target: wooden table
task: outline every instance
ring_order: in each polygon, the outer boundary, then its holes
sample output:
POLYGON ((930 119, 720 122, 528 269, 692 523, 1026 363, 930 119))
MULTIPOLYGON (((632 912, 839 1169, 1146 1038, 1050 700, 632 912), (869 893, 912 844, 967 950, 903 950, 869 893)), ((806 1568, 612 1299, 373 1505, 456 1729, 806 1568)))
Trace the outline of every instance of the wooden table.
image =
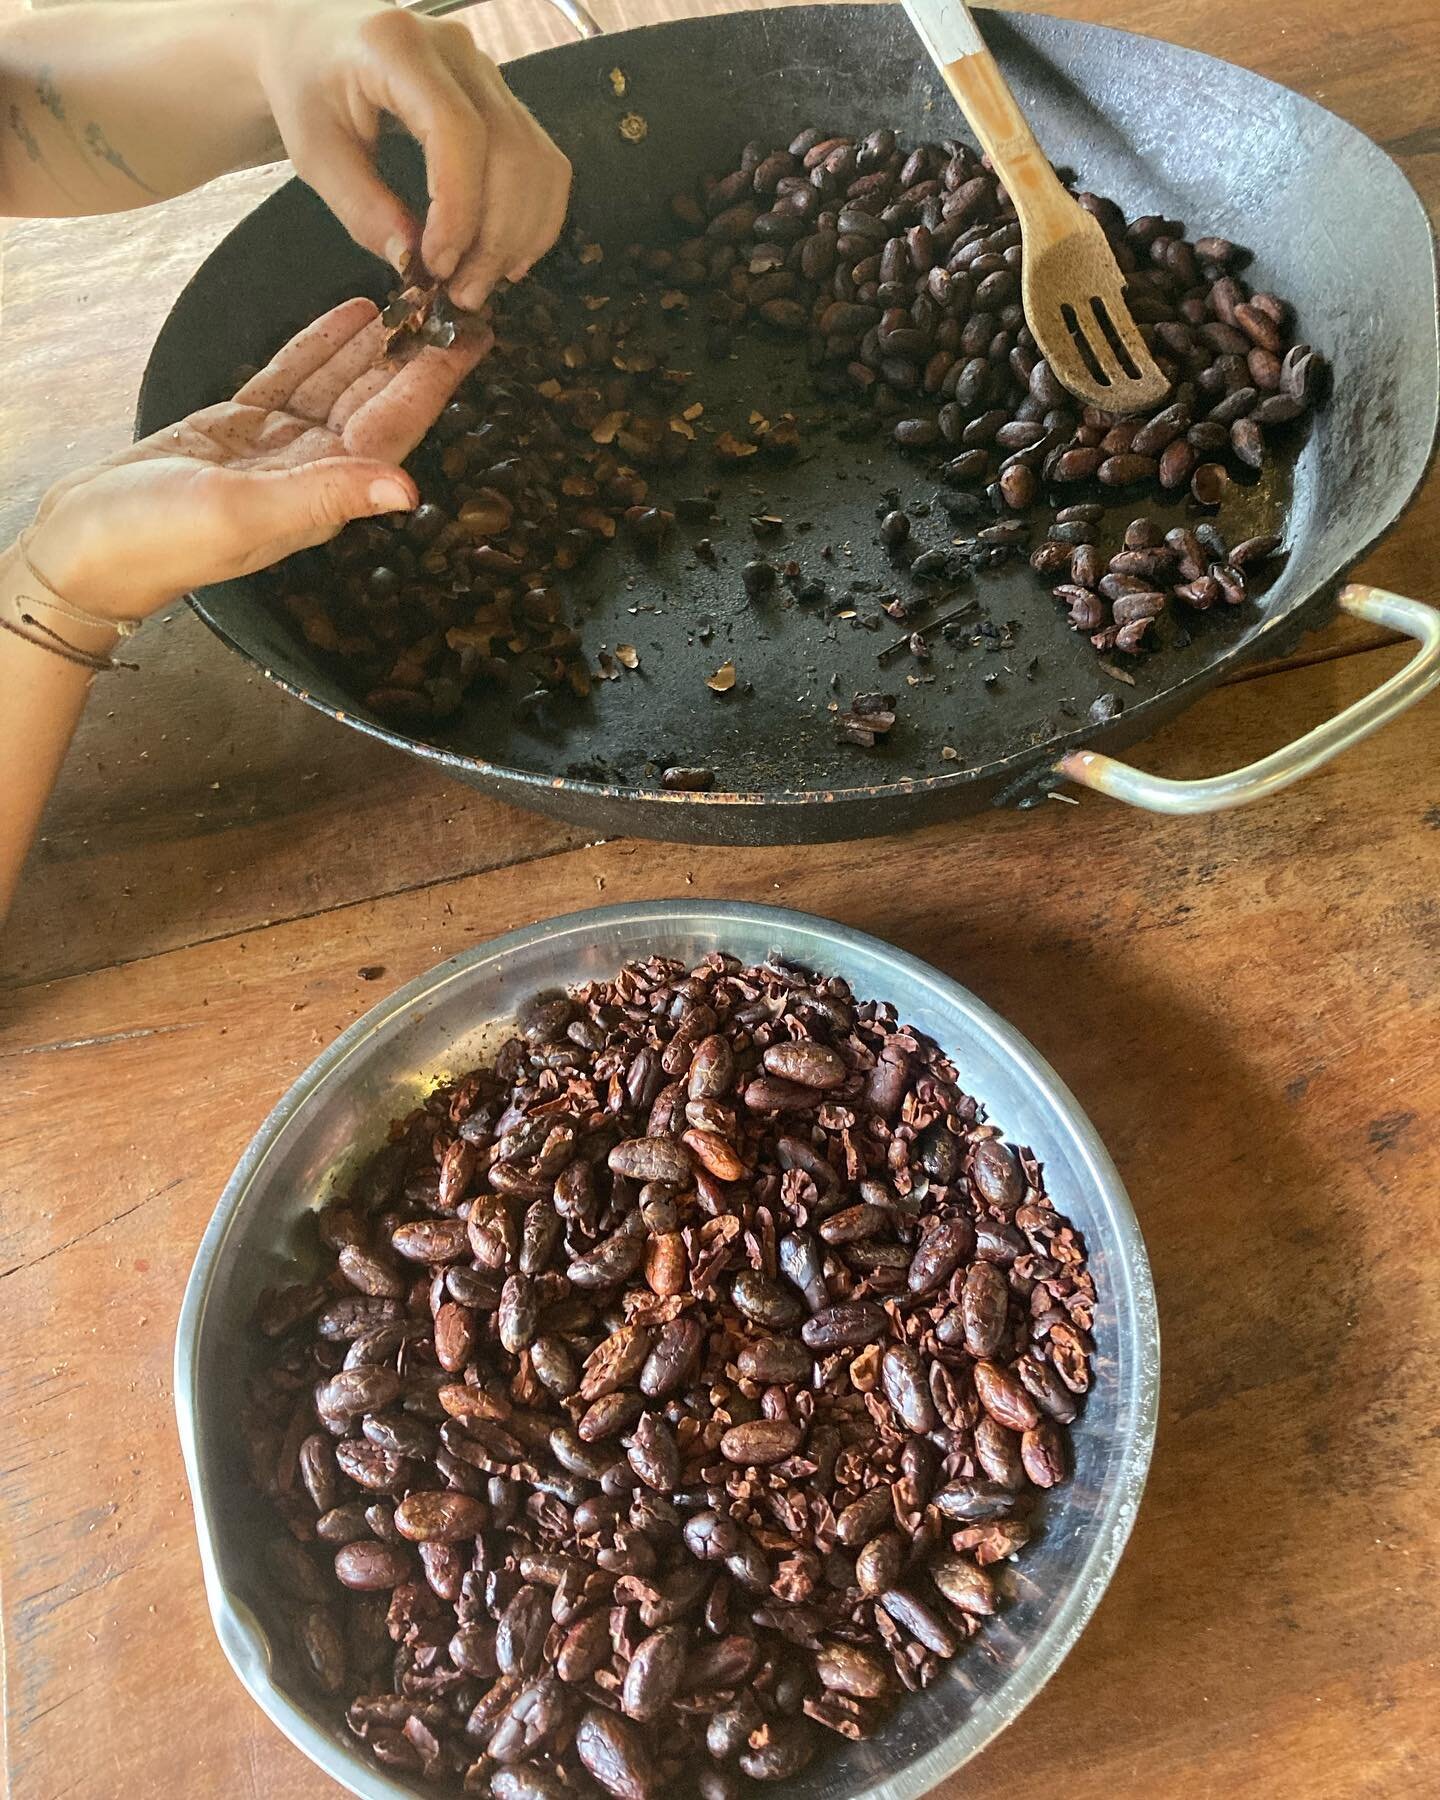
MULTIPOLYGON (((206 1616, 169 1399, 172 1331, 192 1251, 232 1165, 268 1108, 326 1042, 388 987, 494 932, 592 901, 683 893, 770 898, 880 933, 956 974, 1028 1034, 1078 1093, 1125 1173, 1151 1249, 1166 1339, 1162 1421, 1150 1487, 1128 1556, 1086 1637, 1036 1705, 949 1790, 978 1800, 1149 1796, 1401 1796, 1434 1791, 1440 1759, 1436 1546, 1440 1059, 1440 802, 1433 703, 1271 805, 1208 820, 1158 822, 1091 799, 863 844, 734 852, 602 842, 477 797, 280 699, 181 611, 141 638, 142 675, 104 689, 86 722, 0 952, 11 987, 0 1010, 0 1273, 7 1350, 0 1360, 0 1550, 8 1775, 16 1800, 236 1794, 311 1800, 335 1791, 258 1714, 226 1668, 206 1616)), ((143 353, 188 268, 275 177, 262 172, 128 221, 18 226, 8 237, 0 427, 11 526, 55 472, 123 442, 143 353)), ((1319 97, 1386 144, 1433 203, 1440 191, 1440 13, 1399 0, 1281 0, 1260 14, 1243 0, 1078 0, 1066 9, 1226 54, 1319 97)), ((1199 774, 1272 748, 1381 680, 1401 658, 1369 634, 1335 629, 1214 694, 1142 752, 1151 768, 1199 774)), ((1435 599, 1440 487, 1434 481, 1364 574, 1397 590, 1435 599)), ((482 24, 502 53, 560 36, 548 21, 494 15, 482 24)))

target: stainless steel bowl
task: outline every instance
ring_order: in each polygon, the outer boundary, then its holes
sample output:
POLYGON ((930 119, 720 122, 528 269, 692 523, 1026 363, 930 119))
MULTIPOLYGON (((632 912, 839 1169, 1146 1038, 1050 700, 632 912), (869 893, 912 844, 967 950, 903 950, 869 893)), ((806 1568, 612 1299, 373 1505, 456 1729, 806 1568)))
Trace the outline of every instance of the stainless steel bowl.
POLYGON ((1098 1289, 1096 1382, 1074 1437, 1074 1478, 1047 1497, 1043 1533, 1012 1568, 1014 1599, 930 1690, 907 1699, 879 1737, 836 1749, 784 1788, 789 1800, 911 1800, 954 1772, 1021 1712, 1070 1651, 1108 1584, 1134 1523, 1153 1447, 1159 1382, 1158 1324, 1148 1262, 1137 1222, 1116 1170, 1073 1097, 1029 1044, 963 987, 883 942, 827 920, 759 905, 674 901, 595 909, 531 926, 441 964, 389 997, 343 1034, 290 1089, 251 1143, 223 1194, 197 1254, 179 1322, 175 1374, 176 1407, 210 1608, 221 1644, 242 1682, 274 1723, 325 1772, 364 1800, 405 1800, 422 1790, 382 1774, 306 1690, 284 1635, 270 1636, 256 1562, 265 1514, 248 1491, 234 1426, 253 1347, 248 1320, 261 1288, 296 1276, 304 1220, 381 1140, 388 1120, 410 1109, 434 1083, 474 1065, 491 1049, 522 999, 539 988, 612 976, 626 959, 657 953, 695 960, 717 948, 754 961, 776 948, 784 957, 846 978, 859 996, 885 1000, 953 1055, 963 1082, 1012 1140, 1030 1144, 1045 1165, 1049 1193, 1084 1233, 1098 1289))

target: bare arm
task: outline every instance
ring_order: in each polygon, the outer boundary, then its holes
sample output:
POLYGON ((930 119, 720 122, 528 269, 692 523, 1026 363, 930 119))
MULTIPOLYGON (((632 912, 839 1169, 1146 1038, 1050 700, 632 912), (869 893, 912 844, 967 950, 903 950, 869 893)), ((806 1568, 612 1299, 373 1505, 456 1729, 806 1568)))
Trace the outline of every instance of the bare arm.
POLYGON ((117 0, 23 13, 0 34, 0 212, 16 216, 60 216, 107 212, 140 206, 185 191, 229 169, 281 154, 280 142, 257 71, 266 4, 247 0, 161 0, 156 5, 117 0))
POLYGON ((413 250, 464 306, 479 307, 501 279, 517 279, 551 246, 563 223, 570 187, 570 166, 457 20, 425 20, 378 0, 107 0, 22 15, 0 30, 0 216, 58 216, 106 212, 146 205, 194 187, 229 169, 288 152, 302 178, 316 189, 358 241, 396 266, 413 250), (426 157, 431 201, 422 221, 380 180, 373 153, 386 119, 397 119, 420 142, 426 157))
MULTIPOLYGON (((25 857, 95 677, 89 669, 4 631, 0 631, 0 695, 6 697, 0 711, 0 767, 5 773, 0 794, 0 923, 4 920, 25 857)), ((66 639, 81 651, 103 657, 112 650, 116 635, 101 628, 67 623, 66 639)), ((22 578, 0 551, 0 617, 15 616, 15 589, 24 587, 22 578)))
POLYGON ((0 550, 0 922, 94 678, 111 685, 111 704, 124 705, 132 676, 123 671, 95 676, 85 662, 111 654, 117 640, 109 621, 145 617, 188 589, 245 574, 333 537, 350 519, 406 511, 416 503, 415 483, 400 467, 489 345, 470 335, 448 349, 424 348, 401 366, 381 360, 384 331, 373 302, 358 298, 339 306, 296 336, 229 402, 206 409, 55 485, 25 541, 30 567, 13 551, 0 550))

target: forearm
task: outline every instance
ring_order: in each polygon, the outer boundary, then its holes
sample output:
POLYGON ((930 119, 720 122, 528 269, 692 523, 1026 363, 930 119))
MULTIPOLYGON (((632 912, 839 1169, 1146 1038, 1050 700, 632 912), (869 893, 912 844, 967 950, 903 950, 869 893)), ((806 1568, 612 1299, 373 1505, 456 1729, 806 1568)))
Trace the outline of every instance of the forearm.
POLYGON ((257 72, 258 50, 268 11, 267 0, 162 0, 153 4, 106 0, 23 14, 0 32, 0 215, 57 216, 107 212, 141 206, 189 189, 227 170, 282 153, 257 72))
MULTIPOLYGON (((95 677, 92 670, 32 641, 43 634, 24 624, 26 575, 9 550, 0 550, 0 731, 0 924, 7 914, 15 887, 95 677)), ((109 656, 116 640, 111 630, 67 620, 62 636, 84 656, 109 656)))

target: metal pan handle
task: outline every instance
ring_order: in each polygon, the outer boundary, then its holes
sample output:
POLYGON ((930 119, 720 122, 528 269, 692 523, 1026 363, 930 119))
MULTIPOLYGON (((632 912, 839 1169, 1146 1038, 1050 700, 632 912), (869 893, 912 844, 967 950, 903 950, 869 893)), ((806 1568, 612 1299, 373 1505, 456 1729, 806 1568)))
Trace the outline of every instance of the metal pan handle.
MULTIPOLYGON (((579 0, 548 0, 550 4, 569 22, 581 39, 600 37, 603 33, 600 24, 579 0)), ((403 9, 430 17, 441 17, 478 3, 482 0, 403 0, 403 9)))
POLYGON ((1082 750, 1067 753, 1055 766, 1055 772, 1082 786, 1154 813, 1199 814, 1235 807, 1266 797, 1326 764, 1338 754, 1381 728, 1440 684, 1440 609, 1363 584, 1350 584, 1339 595, 1338 605, 1354 618, 1389 628, 1415 640, 1421 649, 1404 668, 1371 693, 1285 747, 1241 769, 1204 779, 1178 780, 1154 776, 1102 753, 1082 750))

